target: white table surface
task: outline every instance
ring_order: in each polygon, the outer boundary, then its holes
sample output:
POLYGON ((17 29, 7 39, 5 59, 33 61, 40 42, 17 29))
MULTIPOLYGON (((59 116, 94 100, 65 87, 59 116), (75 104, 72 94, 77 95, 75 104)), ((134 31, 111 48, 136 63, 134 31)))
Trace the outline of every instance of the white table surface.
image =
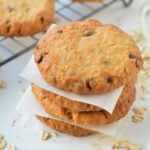
MULTIPOLYGON (((30 51, 11 62, 7 64, 0 68, 0 80, 5 80, 7 83, 7 88, 3 89, 0 89, 0 130, 5 136, 6 140, 16 146, 18 150, 46 150, 50 149, 57 150, 84 150, 82 149, 91 150, 98 150, 94 146, 96 141, 99 141, 100 139, 99 135, 92 136, 88 138, 75 138, 61 134, 55 139, 58 143, 56 146, 55 141, 51 140, 44 142, 39 139, 39 132, 34 131, 31 129, 25 127, 23 128, 19 127, 16 125, 12 126, 12 121, 14 120, 17 113, 15 108, 22 94, 20 89, 26 88, 28 84, 27 81, 23 80, 19 75, 22 70, 34 51, 30 51), (18 83, 18 81, 22 81, 22 83, 18 83)), ((139 28, 139 7, 143 1, 139 0, 135 0, 131 7, 125 9, 118 4, 110 7, 103 11, 94 15, 92 18, 100 19, 102 21, 108 23, 112 23, 121 25, 121 27, 125 28, 134 29, 139 28)), ((146 121, 136 126, 132 123, 130 123, 130 127, 125 131, 124 138, 127 138, 140 144, 143 146, 143 150, 150 150, 150 146, 149 129, 148 125, 150 122, 146 121)), ((150 102, 146 102, 148 106, 150 106, 150 102)), ((146 118, 150 117, 148 114, 146 118)))

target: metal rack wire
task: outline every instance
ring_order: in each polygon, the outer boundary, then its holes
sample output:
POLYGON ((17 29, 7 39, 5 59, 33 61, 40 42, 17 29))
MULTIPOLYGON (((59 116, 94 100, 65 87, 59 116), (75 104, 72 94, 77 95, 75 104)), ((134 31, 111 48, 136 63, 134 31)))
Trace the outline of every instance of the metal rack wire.
MULTIPOLYGON (((130 5, 133 0, 105 0, 104 2, 98 3, 77 3, 73 2, 70 0, 56 0, 56 14, 57 18, 59 18, 57 22, 59 24, 63 22, 66 22, 74 20, 83 20, 90 17, 96 13, 115 3, 119 2, 121 3, 126 7, 130 5)), ((23 37, 11 37, 13 38, 0 37, 0 66, 1 66, 7 63, 25 53, 32 49, 43 34, 44 33, 39 33, 33 36, 23 37)))

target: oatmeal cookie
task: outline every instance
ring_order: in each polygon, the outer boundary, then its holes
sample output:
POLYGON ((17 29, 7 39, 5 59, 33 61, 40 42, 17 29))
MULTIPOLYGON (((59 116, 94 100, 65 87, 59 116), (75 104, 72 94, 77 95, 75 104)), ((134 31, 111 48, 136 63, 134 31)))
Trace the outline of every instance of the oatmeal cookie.
POLYGON ((35 61, 45 81, 50 84, 62 90, 71 91, 75 93, 86 94, 92 94, 105 92, 110 91, 128 83, 136 80, 137 74, 141 68, 143 63, 140 51, 130 36, 117 27, 113 25, 109 24, 103 24, 98 21, 94 20, 86 20, 88 21, 76 22, 72 22, 61 25, 55 27, 44 36, 42 40, 38 43, 35 49, 34 54, 35 61))
POLYGON ((50 118, 46 118, 41 116, 37 116, 38 119, 42 122, 46 124, 53 129, 58 131, 61 132, 71 135, 79 137, 86 136, 90 135, 95 133, 95 132, 90 130, 81 128, 73 125, 68 124, 64 122, 56 120, 50 118))
POLYGON ((119 99, 116 105, 112 114, 111 114, 104 110, 103 109, 99 111, 78 112, 73 112, 70 107, 70 109, 61 107, 57 105, 52 101, 45 99, 47 98, 41 99, 41 97, 37 97, 37 94, 35 94, 35 96, 45 111, 50 114, 63 120, 65 120, 71 122, 75 124, 84 125, 102 125, 111 123, 117 121, 122 118, 127 114, 135 99, 135 89, 134 85, 127 85, 129 86, 125 86, 119 99))
POLYGON ((0 3, 0 35, 3 36, 21 36, 32 35, 38 32, 42 31, 52 23, 54 19, 54 0, 9 0, 1 0, 0 3))
POLYGON ((34 94, 35 94, 38 99, 47 99, 47 101, 51 101, 51 102, 56 104, 57 105, 61 107, 70 109, 74 112, 92 111, 99 111, 102 109, 98 107, 96 107, 96 106, 85 103, 72 100, 69 99, 58 95, 46 90, 41 88, 34 84, 32 84, 32 90, 34 94))

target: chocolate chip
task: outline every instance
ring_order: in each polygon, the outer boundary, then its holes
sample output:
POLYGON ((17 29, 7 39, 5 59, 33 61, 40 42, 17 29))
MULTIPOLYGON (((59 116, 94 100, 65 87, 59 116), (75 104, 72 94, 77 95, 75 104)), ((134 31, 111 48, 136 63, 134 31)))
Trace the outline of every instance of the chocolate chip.
POLYGON ((103 64, 108 65, 109 63, 109 61, 103 61, 103 64))
POLYGON ((94 34, 94 31, 90 30, 86 30, 85 32, 84 30, 84 36, 90 36, 94 34))
POLYGON ((36 55, 35 54, 35 59, 36 63, 41 63, 42 59, 43 61, 43 56, 40 54, 36 55))
POLYGON ((7 33, 11 32, 10 31, 11 26, 8 26, 7 29, 7 33))
POLYGON ((57 82, 56 77, 53 77, 52 80, 53 84, 57 85, 57 82))
POLYGON ((21 32, 21 28, 19 28, 17 32, 19 35, 21 32))
POLYGON ((129 54, 129 58, 132 59, 136 59, 137 57, 133 54, 129 54))
POLYGON ((10 20, 8 20, 4 23, 7 24, 11 23, 10 22, 10 20))
POLYGON ((44 23, 44 19, 45 18, 41 17, 40 20, 42 24, 44 23))
POLYGON ((63 109, 65 114, 66 114, 69 119, 72 119, 73 118, 72 113, 73 112, 70 112, 65 108, 63 109))
POLYGON ((90 90, 92 90, 92 80, 88 80, 87 82, 86 80, 86 87, 90 90))
POLYGON ((63 33, 63 30, 58 30, 57 33, 63 33))
POLYGON ((112 77, 108 77, 107 80, 108 83, 113 83, 113 81, 112 77))
POLYGON ((10 12, 14 11, 14 8, 10 6, 7 6, 8 11, 10 12))

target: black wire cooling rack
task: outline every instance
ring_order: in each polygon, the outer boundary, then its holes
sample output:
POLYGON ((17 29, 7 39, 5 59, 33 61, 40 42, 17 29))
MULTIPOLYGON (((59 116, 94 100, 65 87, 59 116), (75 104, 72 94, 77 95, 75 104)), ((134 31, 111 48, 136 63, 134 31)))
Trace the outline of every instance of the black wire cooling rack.
MULTIPOLYGON (((73 2, 70 0, 54 0, 56 1, 55 5, 56 9, 56 13, 57 23, 59 24, 63 22, 66 22, 74 20, 83 20, 90 17, 96 13, 115 3, 121 3, 126 7, 130 5, 133 0, 105 0, 104 2, 94 3, 81 3, 73 2)), ((44 33, 39 33, 33 36, 23 37, 14 37, 8 38, 4 37, 0 37, 0 66, 1 66, 7 63, 32 49, 43 34, 44 33)))

